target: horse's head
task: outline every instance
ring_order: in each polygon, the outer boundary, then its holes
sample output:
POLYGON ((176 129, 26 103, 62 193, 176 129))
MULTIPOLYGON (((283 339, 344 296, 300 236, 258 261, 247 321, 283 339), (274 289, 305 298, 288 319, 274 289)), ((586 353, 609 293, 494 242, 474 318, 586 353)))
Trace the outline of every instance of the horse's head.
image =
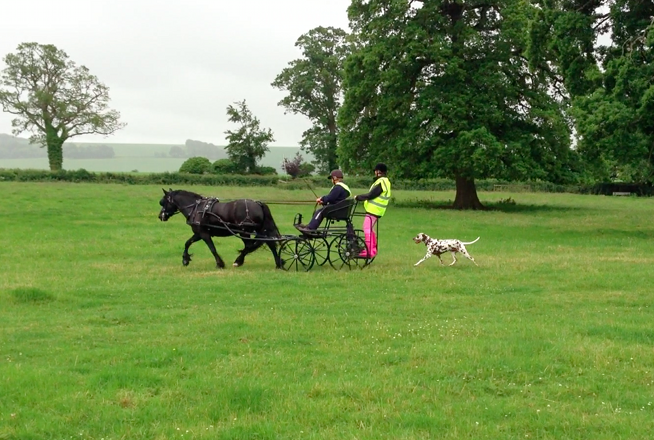
POLYGON ((173 190, 167 191, 163 189, 164 196, 162 198, 159 203, 162 208, 158 216, 161 221, 166 221, 175 214, 180 211, 173 198, 173 190))

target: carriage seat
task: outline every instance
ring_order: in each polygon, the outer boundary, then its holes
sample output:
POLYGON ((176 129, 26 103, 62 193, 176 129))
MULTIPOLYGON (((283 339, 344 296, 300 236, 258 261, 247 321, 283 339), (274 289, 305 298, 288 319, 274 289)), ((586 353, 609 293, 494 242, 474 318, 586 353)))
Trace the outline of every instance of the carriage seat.
POLYGON ((337 203, 332 205, 327 205, 323 210, 323 218, 338 221, 342 221, 349 220, 356 205, 356 201, 354 198, 350 198, 337 203))

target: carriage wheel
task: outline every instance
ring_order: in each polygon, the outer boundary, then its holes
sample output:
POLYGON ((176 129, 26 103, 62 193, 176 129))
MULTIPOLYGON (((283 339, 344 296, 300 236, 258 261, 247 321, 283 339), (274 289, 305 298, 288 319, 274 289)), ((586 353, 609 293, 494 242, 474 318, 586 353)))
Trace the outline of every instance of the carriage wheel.
POLYGON ((359 257, 360 253, 368 254, 366 244, 364 238, 362 237, 363 231, 357 230, 355 235, 343 234, 335 237, 330 246, 330 252, 335 254, 333 258, 330 258, 330 263, 334 269, 340 269, 346 267, 350 269, 357 268, 364 269, 372 260, 371 258, 359 257), (339 259, 336 259, 336 254, 339 259))
POLYGON ((283 269, 287 271, 291 270, 300 271, 309 271, 313 266, 315 261, 315 257, 312 245, 309 241, 303 238, 298 237, 286 240, 282 242, 279 252, 283 269))
POLYGON ((329 261, 330 245, 328 241, 324 237, 320 237, 313 240, 312 245, 315 257, 315 264, 322 266, 329 261))

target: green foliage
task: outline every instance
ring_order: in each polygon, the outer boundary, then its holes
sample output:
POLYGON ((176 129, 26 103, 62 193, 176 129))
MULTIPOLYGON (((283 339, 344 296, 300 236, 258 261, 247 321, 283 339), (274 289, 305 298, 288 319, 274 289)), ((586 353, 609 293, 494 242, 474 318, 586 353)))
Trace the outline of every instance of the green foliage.
POLYGON ((652 116, 654 109, 654 3, 635 0, 598 0, 588 1, 577 0, 568 2, 544 0, 539 18, 532 26, 532 49, 540 67, 548 63, 554 66, 571 97, 572 106, 570 110, 578 136, 578 150, 596 178, 633 179, 642 182, 652 182, 654 178, 654 125, 652 116), (608 45, 596 45, 596 40, 610 30, 611 36, 608 45))
POLYGON ((299 170, 298 177, 306 177, 311 175, 316 171, 316 167, 313 164, 304 162, 306 163, 302 163, 299 167, 299 170))
POLYGON ((231 159, 218 159, 212 164, 213 172, 217 174, 237 174, 239 170, 238 169, 238 165, 234 163, 231 159))
POLYGON ((124 123, 119 122, 120 115, 117 111, 109 109, 108 87, 103 84, 83 66, 77 66, 65 52, 52 45, 42 45, 35 43, 23 43, 18 46, 16 53, 6 55, 4 61, 6 65, 0 80, 0 100, 3 110, 17 116, 12 122, 13 132, 16 135, 26 131, 32 133, 30 141, 47 147, 49 161, 51 170, 62 169, 63 159, 62 145, 71 137, 87 134, 98 134, 109 135, 124 127, 124 123))
POLYGON ((458 185, 456 206, 460 208, 475 208, 479 205, 474 186, 476 180, 490 177, 514 180, 540 179, 564 183, 571 178, 569 130, 559 105, 549 93, 552 83, 548 77, 531 74, 525 54, 528 41, 525 30, 537 9, 522 0, 496 0, 483 2, 438 0, 417 4, 400 0, 354 0, 348 10, 358 48, 345 62, 345 99, 339 117, 341 131, 339 157, 345 170, 360 172, 371 169, 379 160, 391 164, 395 175, 406 178, 441 177, 456 179, 458 185))
POLYGON ((252 174, 261 175, 277 175, 277 171, 276 168, 267 166, 257 166, 253 172, 252 174))
POLYGON ((271 129, 261 129, 260 122, 251 112, 247 106, 246 101, 243 100, 227 107, 228 121, 241 125, 236 131, 226 130, 228 144, 225 148, 231 161, 237 164, 239 172, 244 174, 253 172, 257 166, 257 162, 269 151, 268 144, 274 141, 274 137, 271 129))
POLYGON ((280 178, 275 175, 262 176, 258 175, 195 174, 185 173, 149 173, 145 174, 117 173, 92 173, 82 169, 78 170, 64 170, 53 172, 45 170, 0 169, 0 181, 37 182, 74 182, 107 183, 117 183, 135 185, 144 185, 148 184, 161 185, 208 185, 213 186, 217 185, 234 186, 275 186, 280 178))
POLYGON ((344 60, 351 50, 351 46, 348 42, 348 34, 341 29, 330 27, 317 27, 299 37, 295 44, 302 52, 302 58, 291 61, 276 78, 272 86, 288 93, 278 104, 294 114, 302 114, 311 120, 312 127, 304 132, 300 144, 303 150, 310 152, 316 157, 314 163, 322 173, 337 168, 337 158, 336 154, 338 133, 336 118, 339 110, 342 91, 342 73, 344 60))
POLYGON ((200 174, 204 174, 210 172, 212 168, 211 162, 205 157, 191 157, 184 162, 181 166, 179 172, 181 173, 200 174))

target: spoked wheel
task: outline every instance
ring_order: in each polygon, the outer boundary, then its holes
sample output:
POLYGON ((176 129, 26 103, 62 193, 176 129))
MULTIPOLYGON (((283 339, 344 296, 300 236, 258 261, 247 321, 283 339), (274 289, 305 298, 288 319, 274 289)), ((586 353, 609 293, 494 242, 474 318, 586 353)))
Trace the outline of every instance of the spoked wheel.
POLYGON ((330 249, 330 245, 328 241, 322 237, 313 239, 312 245, 315 257, 315 264, 321 266, 322 266, 329 261, 330 249))
POLYGON ((315 257, 312 245, 308 240, 301 237, 287 239, 281 243, 279 252, 283 269, 287 271, 291 270, 300 271, 309 271, 313 266, 315 261, 315 257))
POLYGON ((367 257, 368 251, 363 235, 362 231, 357 230, 355 234, 343 234, 336 237, 330 245, 330 263, 334 269, 340 269, 346 267, 350 269, 367 267, 372 260, 372 258, 367 257))

